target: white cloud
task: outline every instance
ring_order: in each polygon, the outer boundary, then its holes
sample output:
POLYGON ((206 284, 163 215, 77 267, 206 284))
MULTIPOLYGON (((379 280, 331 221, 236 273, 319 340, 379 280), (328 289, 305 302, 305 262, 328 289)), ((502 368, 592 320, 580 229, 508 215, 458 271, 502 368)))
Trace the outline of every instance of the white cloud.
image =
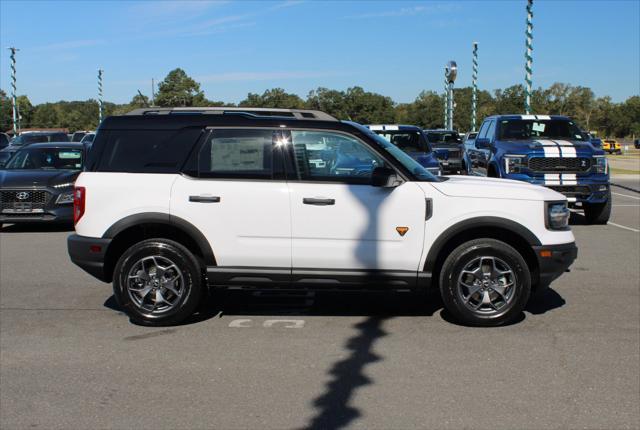
POLYGON ((422 5, 410 7, 404 7, 397 9, 375 12, 371 12, 344 17, 344 19, 358 19, 381 18, 414 16, 423 14, 444 12, 450 12, 459 8, 459 5, 449 4, 432 4, 428 5, 422 5))

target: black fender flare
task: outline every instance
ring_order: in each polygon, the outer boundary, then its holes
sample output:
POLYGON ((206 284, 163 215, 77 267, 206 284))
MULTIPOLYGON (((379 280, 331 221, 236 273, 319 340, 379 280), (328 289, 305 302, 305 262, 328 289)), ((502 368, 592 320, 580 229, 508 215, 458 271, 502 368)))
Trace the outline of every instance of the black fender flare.
POLYGON ((131 215, 121 219, 108 228, 101 238, 112 239, 124 230, 138 225, 149 224, 164 224, 178 229, 193 239, 201 251, 205 264, 210 265, 216 265, 215 257, 209 242, 201 231, 195 226, 182 218, 165 213, 155 212, 145 212, 131 215))
POLYGON ((430 248, 426 258, 423 271, 432 274, 437 260, 441 251, 450 240, 466 230, 481 228, 499 228, 510 232, 524 239, 530 246, 541 246, 542 244, 535 234, 522 225, 509 219, 497 217, 484 216, 469 219, 461 221, 451 226, 439 235, 430 248))

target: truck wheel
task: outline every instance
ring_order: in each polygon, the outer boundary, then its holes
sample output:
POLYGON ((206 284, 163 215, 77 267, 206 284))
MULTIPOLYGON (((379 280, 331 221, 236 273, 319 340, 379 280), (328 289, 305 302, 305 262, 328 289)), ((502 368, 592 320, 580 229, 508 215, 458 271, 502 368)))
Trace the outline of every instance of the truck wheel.
POLYGON ((609 191, 607 195, 607 199, 605 203, 583 203, 584 209, 584 213, 588 224, 607 224, 611 214, 611 207, 612 203, 611 192, 609 191))
POLYGON ((506 243, 493 239, 486 238, 469 241, 459 246, 448 256, 443 265, 439 280, 442 299, 447 310, 458 320, 465 324, 480 326, 496 326, 511 322, 521 314, 529 298, 531 290, 531 279, 528 266, 518 251, 506 243))
POLYGON ((134 323, 151 326, 176 325, 193 314, 200 302, 204 290, 199 262, 188 249, 176 242, 165 239, 149 239, 136 244, 127 250, 118 260, 114 273, 113 290, 117 301, 134 323))

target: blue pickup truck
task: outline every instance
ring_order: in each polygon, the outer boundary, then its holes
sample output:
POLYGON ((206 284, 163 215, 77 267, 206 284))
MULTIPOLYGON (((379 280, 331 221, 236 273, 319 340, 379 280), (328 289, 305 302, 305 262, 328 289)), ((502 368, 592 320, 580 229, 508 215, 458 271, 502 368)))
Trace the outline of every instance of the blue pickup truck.
POLYGON ((604 151, 593 146, 590 140, 586 139, 578 126, 569 117, 552 115, 499 115, 486 118, 479 130, 477 138, 465 145, 463 160, 464 165, 469 174, 524 181, 554 189, 567 197, 570 206, 583 209, 587 222, 591 224, 605 224, 609 219, 611 211, 611 196, 608 167, 604 151))
POLYGON ((440 164, 423 130, 419 127, 411 125, 392 125, 372 124, 366 126, 372 131, 398 147, 414 159, 432 174, 438 176, 442 173, 440 164))

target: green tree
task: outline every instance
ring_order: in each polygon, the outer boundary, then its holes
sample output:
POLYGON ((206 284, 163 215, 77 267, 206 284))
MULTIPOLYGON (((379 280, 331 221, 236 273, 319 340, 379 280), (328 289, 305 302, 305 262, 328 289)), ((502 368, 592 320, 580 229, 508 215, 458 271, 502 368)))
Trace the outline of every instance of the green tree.
POLYGON ((21 95, 16 98, 18 108, 20 128, 30 128, 33 118, 34 108, 30 101, 26 95, 21 95))
POLYGON ((12 119, 12 104, 11 99, 7 96, 6 91, 0 90, 0 131, 4 132, 8 131, 13 128, 12 119))
POLYGON ((158 86, 158 92, 155 101, 158 106, 167 107, 202 106, 205 102, 204 94, 200 88, 200 84, 187 75, 184 70, 177 68, 170 72, 158 86))
POLYGON ((275 89, 266 90, 262 95, 251 93, 248 94, 246 99, 242 100, 238 106, 249 107, 277 108, 294 109, 300 109, 305 107, 304 101, 298 96, 294 94, 288 93, 282 88, 273 88, 275 89))

